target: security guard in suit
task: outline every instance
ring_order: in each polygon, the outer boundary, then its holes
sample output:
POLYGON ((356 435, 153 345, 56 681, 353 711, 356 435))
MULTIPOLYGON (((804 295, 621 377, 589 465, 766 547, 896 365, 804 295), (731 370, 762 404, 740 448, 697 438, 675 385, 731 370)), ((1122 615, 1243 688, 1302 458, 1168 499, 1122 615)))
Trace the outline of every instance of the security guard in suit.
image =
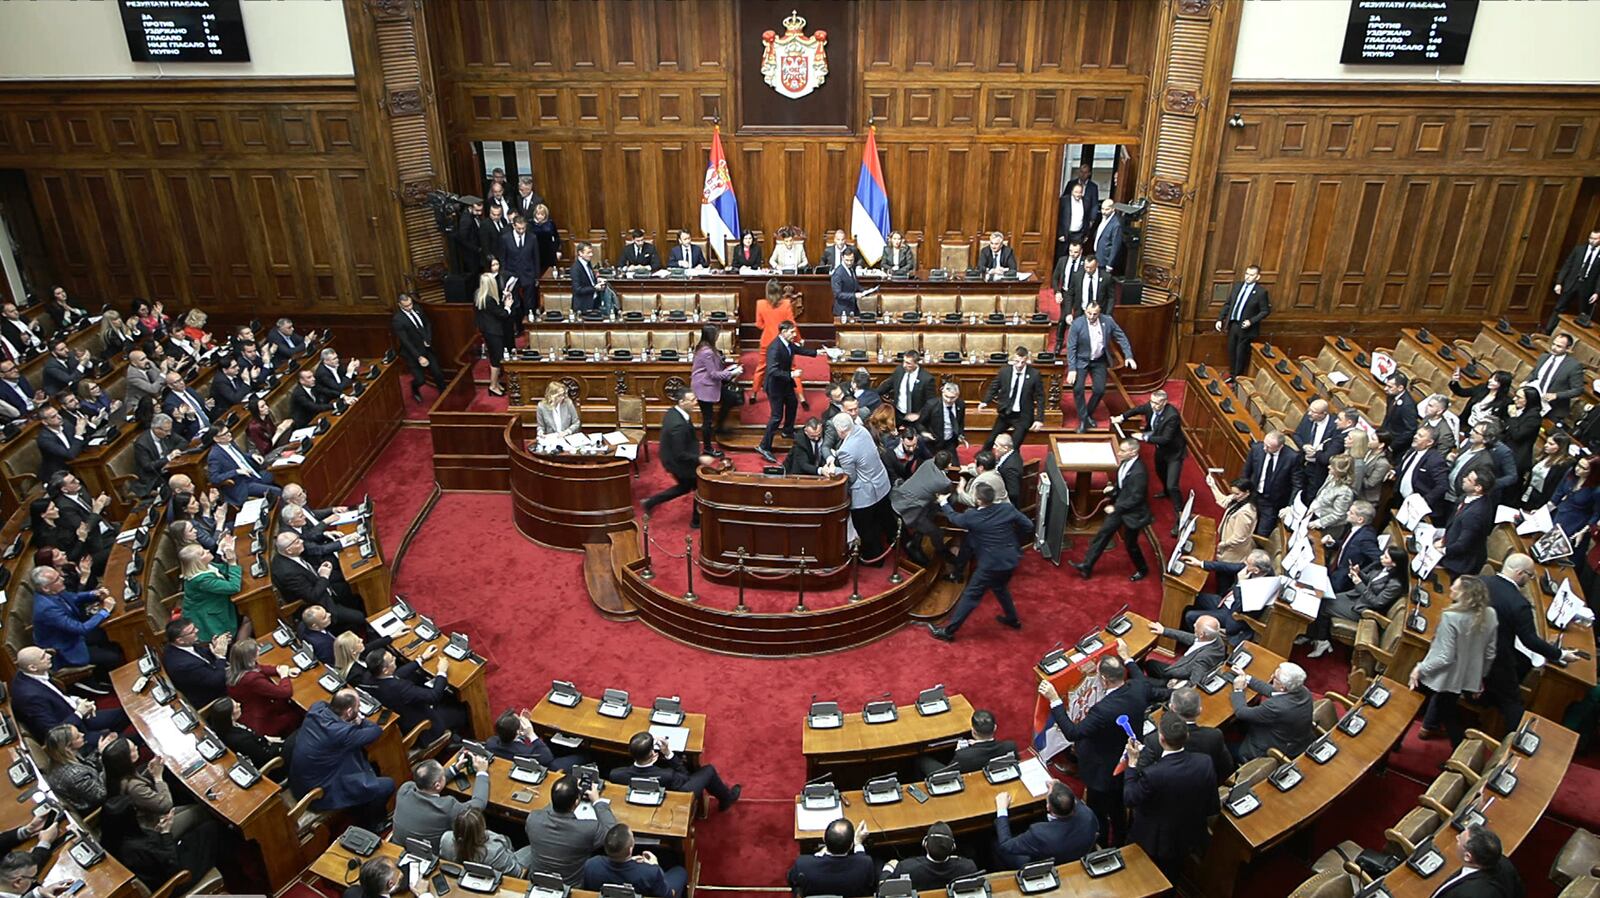
POLYGON ((1129 579, 1136 582, 1148 575, 1148 566, 1138 542, 1139 532, 1153 521, 1147 498, 1147 474, 1140 458, 1140 442, 1131 438, 1120 441, 1116 450, 1119 466, 1104 491, 1114 499, 1111 511, 1091 542, 1083 562, 1070 562, 1085 580, 1092 577, 1094 565, 1119 529, 1134 569, 1129 579))

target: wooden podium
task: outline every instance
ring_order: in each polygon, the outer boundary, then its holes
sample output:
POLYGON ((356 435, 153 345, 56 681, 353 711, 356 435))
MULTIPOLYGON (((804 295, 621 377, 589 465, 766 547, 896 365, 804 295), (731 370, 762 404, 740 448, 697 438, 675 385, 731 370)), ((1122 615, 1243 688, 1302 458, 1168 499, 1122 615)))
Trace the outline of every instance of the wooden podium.
POLYGON ((1093 479, 1096 474, 1109 475, 1117 469, 1118 463, 1115 456, 1115 437, 1109 432, 1093 432, 1081 434, 1063 434, 1054 436, 1050 445, 1053 459, 1064 476, 1068 474, 1074 475, 1071 485, 1072 519, 1067 528, 1068 533, 1090 532, 1097 526, 1093 520, 1097 514, 1097 506, 1105 494, 1094 488, 1093 479))
POLYGON ((826 588, 843 581, 848 574, 846 528, 849 512, 848 484, 845 476, 776 476, 750 472, 721 471, 702 465, 698 473, 697 499, 701 508, 700 569, 711 579, 723 582, 737 578, 741 549, 749 587, 795 586, 799 584, 801 561, 804 557, 806 587, 826 588))

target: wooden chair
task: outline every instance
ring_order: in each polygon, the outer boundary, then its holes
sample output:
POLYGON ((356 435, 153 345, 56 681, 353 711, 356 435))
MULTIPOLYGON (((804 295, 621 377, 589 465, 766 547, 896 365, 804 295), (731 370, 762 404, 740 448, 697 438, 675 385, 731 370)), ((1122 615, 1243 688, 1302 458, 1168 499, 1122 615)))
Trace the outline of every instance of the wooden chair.
POLYGON ((953 294, 932 294, 922 296, 920 304, 921 312, 934 315, 936 320, 942 319, 945 315, 960 312, 960 297, 953 294))
POLYGON ((567 316, 573 311, 572 297, 570 289, 561 289, 565 284, 559 281, 553 283, 552 289, 546 289, 541 292, 541 305, 545 311, 558 311, 567 316))
POLYGON ((1006 315, 1020 315, 1024 318, 1030 317, 1037 309, 1037 294, 1021 291, 1008 294, 999 295, 997 299, 999 310, 1006 315))
POLYGON ((1473 728, 1468 728, 1461 744, 1457 746, 1445 763, 1446 769, 1459 774, 1470 784, 1475 785, 1481 778, 1490 765, 1491 760, 1500 748, 1500 742, 1473 728))
POLYGON ((738 312, 738 301, 737 294, 729 292, 699 293, 698 304, 699 310, 703 318, 713 312, 722 311, 731 318, 737 318, 738 312))
POLYGON ((611 348, 616 349, 625 349, 631 352, 635 359, 642 358, 643 354, 649 343, 649 332, 641 330, 619 330, 611 330, 609 339, 611 348))
POLYGON ((913 293, 884 293, 879 295, 881 314, 889 319, 898 321, 905 312, 918 311, 920 297, 913 293))
POLYGON ((1006 334, 1004 343, 1006 351, 1009 353, 1019 346, 1026 346, 1034 356, 1046 350, 1049 337, 1047 333, 1029 332, 1013 332, 1006 334))
POLYGON ((926 332, 923 337, 923 348, 930 361, 939 361, 945 352, 962 353, 962 335, 957 332, 926 332))
POLYGON ((650 345, 652 349, 658 352, 664 349, 672 349, 682 354, 688 353, 694 344, 694 339, 687 331, 653 330, 650 334, 650 345))
POLYGON ((564 328, 548 329, 541 327, 535 327, 528 330, 530 348, 538 350, 543 355, 547 356, 553 352, 558 356, 562 355, 569 344, 568 333, 564 328))
POLYGON ((1352 664, 1349 679, 1349 688, 1352 694, 1363 692, 1373 678, 1385 671, 1394 662, 1394 650, 1403 635, 1406 615, 1402 613, 1386 617, 1368 609, 1358 624, 1352 655, 1352 664))
POLYGON ((875 359, 878 349, 878 334, 870 332, 865 333, 846 329, 840 329, 837 335, 837 346, 847 354, 857 350, 864 351, 868 359, 875 359))
POLYGON ((222 887, 224 881, 218 869, 212 868, 196 883, 191 887, 187 886, 192 876, 187 870, 180 870, 153 892, 136 877, 133 880, 135 891, 144 898, 176 898, 180 896, 215 894, 214 889, 222 887))
POLYGON ((1448 815, 1442 817, 1430 807, 1418 806, 1410 810, 1392 827, 1385 830, 1386 848, 1387 853, 1399 857, 1407 857, 1416 850, 1416 846, 1438 831, 1441 825, 1448 815))
POLYGON ((1316 873, 1289 893, 1289 898, 1353 898, 1354 888, 1349 876, 1341 870, 1316 873))
POLYGON ((664 313, 676 310, 680 310, 687 314, 695 310, 697 301, 696 294, 689 292, 682 292, 668 293, 664 292, 659 294, 658 303, 660 310, 664 313))
POLYGON ((648 317, 650 313, 656 310, 659 299, 659 294, 647 293, 639 293, 631 292, 619 292, 619 310, 624 313, 632 311, 640 312, 648 317))
POLYGON ((888 331, 883 333, 880 343, 883 352, 891 358, 895 358, 907 351, 919 349, 919 337, 917 333, 901 331, 888 331))
POLYGON ((999 296, 992 294, 980 294, 962 294, 960 298, 959 310, 963 315, 975 314, 984 317, 999 310, 999 296))
POLYGON ((1569 884, 1560 892, 1557 898, 1600 898, 1600 877, 1590 875, 1580 877, 1569 884))
POLYGON ((942 239, 939 244, 939 250, 938 267, 954 273, 963 272, 972 265, 972 240, 948 240, 942 239))
POLYGON ((608 334, 605 330, 575 330, 569 332, 569 345, 574 348, 580 349, 587 353, 591 354, 597 350, 604 352, 609 349, 608 334))
POLYGON ((641 397, 634 395, 620 395, 617 401, 618 428, 629 441, 639 449, 632 466, 635 478, 639 476, 638 460, 640 456, 648 460, 649 448, 645 419, 644 403, 641 397))
POLYGON ((1465 776, 1451 770, 1446 770, 1440 774, 1418 799, 1418 804, 1432 810, 1443 819, 1449 819, 1453 814, 1456 807, 1466 793, 1468 786, 1465 776))
POLYGON ((1581 880, 1600 876, 1600 837, 1579 827, 1563 846, 1551 865, 1549 877, 1554 884, 1564 889, 1581 880))
POLYGON ((429 743, 419 745, 421 737, 431 726, 430 721, 421 722, 404 736, 402 742, 407 751, 408 764, 413 766, 425 759, 434 758, 442 754, 452 739, 452 733, 446 730, 429 743))
POLYGON ((1000 352, 1005 352, 1005 334, 992 332, 970 332, 965 335, 964 343, 967 353, 977 352, 981 361, 986 361, 990 354, 1000 352))

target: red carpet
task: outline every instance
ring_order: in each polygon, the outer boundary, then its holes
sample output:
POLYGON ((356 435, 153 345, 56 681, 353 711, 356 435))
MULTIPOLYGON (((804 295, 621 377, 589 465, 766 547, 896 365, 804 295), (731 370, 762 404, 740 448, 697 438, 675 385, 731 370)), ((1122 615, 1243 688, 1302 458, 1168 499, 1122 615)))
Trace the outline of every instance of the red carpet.
MULTIPOLYGON (((888 691, 902 703, 930 684, 941 683, 997 714, 1002 738, 1027 739, 1033 701, 1031 664, 1059 641, 1074 641, 1123 604, 1152 617, 1159 606, 1159 580, 1128 583, 1129 563, 1120 546, 1108 551, 1090 585, 1029 552, 1012 585, 1026 629, 1017 633, 994 624, 992 600, 972 617, 953 646, 935 642, 920 628, 908 628, 873 645, 824 657, 774 661, 727 657, 697 650, 660 637, 641 624, 605 622, 593 611, 583 584, 580 555, 543 549, 515 533, 509 495, 450 493, 441 499, 409 553, 396 587, 448 628, 466 632, 490 662, 489 691, 496 707, 529 706, 538 700, 553 679, 571 679, 589 695, 609 686, 629 689, 638 703, 660 695, 680 695, 686 708, 708 714, 706 757, 731 782, 745 783, 745 798, 732 812, 701 822, 702 883, 723 886, 779 886, 793 857, 792 798, 805 778, 800 741, 803 714, 814 694, 853 707, 888 691)), ((1407 743, 1391 773, 1368 777, 1293 844, 1268 854, 1245 873, 1237 895, 1285 895, 1308 875, 1309 861, 1343 838, 1381 848, 1383 830, 1404 815, 1431 776, 1433 743, 1407 743)), ((393 546, 426 496, 429 442, 420 431, 403 431, 356 491, 371 491, 378 502, 386 546, 393 546)), ((1516 856, 1533 896, 1553 895, 1544 870, 1571 829, 1546 818, 1516 856)), ((655 522, 657 541, 679 554, 689 506, 681 499, 659 509, 655 522)), ((1317 691, 1343 688, 1349 657, 1337 653, 1307 664, 1317 691)), ((1592 789, 1569 778, 1557 805, 1580 806, 1592 789)), ((1158 501, 1154 530, 1170 548, 1171 508, 1158 501)), ((635 485, 636 500, 665 485, 654 465, 635 485)), ((1197 466, 1185 470, 1185 484, 1210 500, 1197 466)), ((1082 558, 1087 540, 1069 541, 1067 558, 1082 558)))

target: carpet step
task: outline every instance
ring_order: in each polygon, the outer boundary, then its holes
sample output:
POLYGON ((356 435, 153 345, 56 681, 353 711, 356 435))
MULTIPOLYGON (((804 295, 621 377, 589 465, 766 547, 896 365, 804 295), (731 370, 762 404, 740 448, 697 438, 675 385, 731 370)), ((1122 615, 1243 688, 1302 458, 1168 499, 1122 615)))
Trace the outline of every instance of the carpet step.
MULTIPOLYGON (((636 531, 630 530, 612 535, 612 542, 590 543, 585 546, 584 579, 592 602, 602 615, 611 620, 631 620, 637 615, 637 608, 616 589, 616 582, 612 571, 613 547, 618 544, 626 545, 630 541, 636 545, 637 538, 636 531)), ((636 549, 632 556, 638 557, 636 549)))

